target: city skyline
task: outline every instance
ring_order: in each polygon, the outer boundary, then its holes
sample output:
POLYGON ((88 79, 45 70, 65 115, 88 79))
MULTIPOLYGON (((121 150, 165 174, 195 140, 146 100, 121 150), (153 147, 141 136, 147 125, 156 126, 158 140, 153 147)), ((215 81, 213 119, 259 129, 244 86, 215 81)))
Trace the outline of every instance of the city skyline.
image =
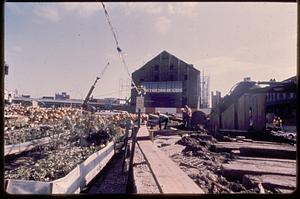
MULTIPOLYGON (((274 78, 279 82, 296 74, 296 46, 297 8, 295 3, 205 3, 192 2, 188 3, 105 3, 115 29, 130 72, 133 72, 164 50, 169 52, 203 72, 210 75, 210 91, 220 90, 223 97, 234 84, 246 77, 256 81, 274 78)), ((33 97, 52 96, 56 93, 65 91, 73 98, 84 98, 90 87, 108 61, 111 63, 103 77, 97 84, 93 94, 94 98, 118 97, 120 80, 126 82, 127 74, 118 56, 112 36, 100 3, 5 3, 5 60, 10 67, 8 76, 5 77, 5 88, 11 90, 18 89, 19 93, 32 95, 33 97)))

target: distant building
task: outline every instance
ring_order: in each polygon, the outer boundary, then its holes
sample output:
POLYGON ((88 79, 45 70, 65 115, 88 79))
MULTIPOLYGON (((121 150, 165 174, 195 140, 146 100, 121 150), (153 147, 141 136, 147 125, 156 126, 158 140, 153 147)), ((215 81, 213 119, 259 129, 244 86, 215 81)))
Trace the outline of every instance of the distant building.
POLYGON ((54 100, 54 97, 50 96, 44 96, 40 99, 50 99, 54 100))
POLYGON ((211 93, 211 100, 212 106, 210 107, 215 108, 216 108, 219 103, 220 103, 221 99, 221 92, 220 91, 216 91, 216 92, 215 96, 213 90, 211 93))
POLYGON ((32 96, 30 95, 23 95, 22 93, 21 97, 24 98, 30 98, 32 96))
MULTIPOLYGON (((201 90, 200 85, 200 71, 194 68, 192 64, 189 64, 183 61, 166 51, 164 51, 149 61, 139 69, 132 73, 132 78, 136 85, 137 86, 142 86, 146 89, 146 94, 144 97, 144 105, 146 109, 145 112, 151 112, 155 111, 155 108, 159 108, 163 109, 167 112, 174 109, 176 113, 181 111, 179 109, 187 105, 195 109, 199 107, 201 90)), ((136 89, 131 89, 131 106, 135 107, 137 94, 136 89)))
POLYGON ((201 104, 200 108, 209 108, 209 104, 210 84, 210 77, 207 75, 203 75, 202 78, 201 82, 202 86, 201 93, 201 104))
POLYGON ((12 103, 12 99, 16 97, 17 95, 17 91, 13 91, 6 89, 4 91, 4 100, 5 104, 10 104, 12 103))
POLYGON ((55 95, 55 99, 58 100, 65 100, 70 99, 70 95, 66 95, 68 94, 65 92, 60 93, 62 94, 56 93, 55 95))
POLYGON ((8 75, 9 71, 9 66, 6 62, 4 65, 4 71, 5 75, 8 75))
POLYGON ((224 96, 218 104, 217 104, 215 109, 211 115, 211 130, 226 130, 233 133, 233 130, 246 131, 250 130, 261 131, 265 130, 267 121, 271 122, 273 118, 269 118, 270 115, 279 116, 283 121, 283 125, 296 126, 296 97, 297 77, 295 76, 280 82, 276 82, 275 80, 259 82, 255 82, 248 78, 240 82, 233 86, 228 95, 224 96), (259 84, 267 84, 267 87, 260 87, 259 84))
POLYGON ((97 99, 95 98, 89 101, 103 104, 111 105, 114 104, 120 104, 119 102, 121 101, 117 98, 109 98, 97 99))
MULTIPOLYGON (((266 111, 265 104, 266 92, 265 88, 261 88, 256 85, 256 82, 252 81, 248 78, 247 78, 233 86, 228 94, 222 98, 219 103, 215 102, 213 103, 215 107, 213 112, 210 117, 211 125, 211 130, 215 130, 218 129, 223 131, 227 131, 234 132, 237 130, 246 132, 251 129, 251 130, 260 131, 265 129, 265 109, 266 111)), ((215 98, 219 99, 219 93, 217 93, 215 98)))
POLYGON ((297 78, 298 77, 294 76, 292 77, 287 79, 281 82, 277 82, 273 80, 269 87, 268 86, 268 90, 266 98, 266 112, 280 117, 284 120, 284 124, 287 125, 296 125, 296 92, 297 78))

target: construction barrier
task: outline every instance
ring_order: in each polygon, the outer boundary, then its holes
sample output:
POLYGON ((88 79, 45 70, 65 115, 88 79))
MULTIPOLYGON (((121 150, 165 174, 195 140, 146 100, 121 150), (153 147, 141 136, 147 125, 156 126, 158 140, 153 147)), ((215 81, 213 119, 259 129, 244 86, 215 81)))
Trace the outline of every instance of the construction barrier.
POLYGON ((78 165, 69 173, 64 177, 50 182, 46 182, 23 180, 16 180, 8 179, 7 182, 6 191, 11 194, 66 194, 79 193, 103 168, 107 164, 114 154, 114 143, 110 142, 106 147, 94 153, 85 160, 85 161, 78 165))

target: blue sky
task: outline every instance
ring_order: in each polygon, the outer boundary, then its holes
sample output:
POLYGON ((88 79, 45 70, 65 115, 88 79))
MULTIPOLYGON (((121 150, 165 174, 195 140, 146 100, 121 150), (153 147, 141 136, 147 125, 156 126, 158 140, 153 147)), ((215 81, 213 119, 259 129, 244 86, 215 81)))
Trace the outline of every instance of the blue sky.
MULTIPOLYGON (((210 75, 210 86, 212 91, 219 90, 224 96, 233 85, 248 75, 255 81, 271 79, 282 80, 296 74, 296 47, 297 7, 296 3, 172 3, 105 3, 116 31, 121 47, 125 54, 125 58, 131 72, 139 68, 146 62, 164 50, 193 65, 198 69, 210 75)), ((5 77, 5 88, 11 90, 17 89, 22 94, 30 94, 34 97, 53 96, 57 92, 67 91, 74 98, 84 98, 90 87, 105 65, 109 61, 110 65, 102 79, 98 83, 94 91, 94 97, 124 97, 128 91, 120 92, 120 83, 128 81, 126 72, 116 51, 115 44, 100 3, 5 3, 5 59, 9 66, 9 75, 5 77)))

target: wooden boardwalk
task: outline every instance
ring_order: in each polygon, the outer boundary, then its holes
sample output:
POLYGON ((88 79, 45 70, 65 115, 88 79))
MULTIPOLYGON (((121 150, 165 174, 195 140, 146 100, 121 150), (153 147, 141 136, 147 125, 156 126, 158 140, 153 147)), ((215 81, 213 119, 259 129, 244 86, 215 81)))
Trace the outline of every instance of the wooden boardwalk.
POLYGON ((156 182, 162 194, 163 193, 192 193, 197 194, 205 192, 189 177, 162 151, 153 144, 150 140, 150 137, 148 140, 144 138, 149 136, 149 132, 145 125, 142 125, 139 130, 137 136, 138 138, 143 137, 143 139, 138 141, 137 143, 143 154, 146 160, 156 182))

